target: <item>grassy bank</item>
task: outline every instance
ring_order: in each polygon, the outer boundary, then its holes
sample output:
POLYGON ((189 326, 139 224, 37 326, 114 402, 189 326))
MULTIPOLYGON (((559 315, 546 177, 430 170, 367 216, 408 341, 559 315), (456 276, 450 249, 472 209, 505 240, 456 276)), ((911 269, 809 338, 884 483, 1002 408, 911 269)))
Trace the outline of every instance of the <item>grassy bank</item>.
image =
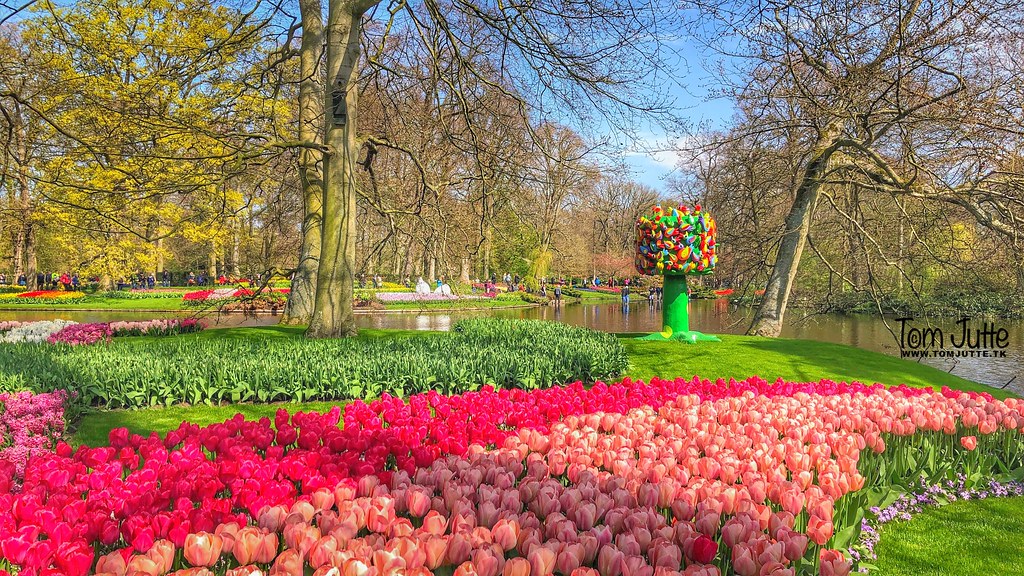
POLYGON ((1024 498, 1017 497, 955 502, 946 506, 926 511, 910 521, 895 523, 882 530, 878 547, 877 576, 990 576, 998 574, 1021 574, 1024 570, 1024 498))

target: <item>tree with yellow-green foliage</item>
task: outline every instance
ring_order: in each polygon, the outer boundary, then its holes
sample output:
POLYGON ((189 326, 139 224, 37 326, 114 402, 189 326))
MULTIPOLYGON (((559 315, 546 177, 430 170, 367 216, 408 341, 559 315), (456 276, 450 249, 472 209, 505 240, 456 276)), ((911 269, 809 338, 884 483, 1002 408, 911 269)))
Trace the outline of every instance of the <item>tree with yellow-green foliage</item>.
POLYGON ((41 143, 32 168, 30 187, 39 204, 34 221, 47 229, 46 236, 67 249, 68 266, 106 278, 117 278, 139 270, 152 270, 160 264, 163 239, 176 236, 223 251, 229 221, 244 205, 240 187, 250 169, 281 151, 269 145, 288 123, 291 108, 275 97, 272 80, 265 89, 248 81, 251 76, 259 77, 267 56, 261 35, 266 23, 250 13, 197 0, 174 1, 102 0, 85 4, 59 5, 41 1, 19 25, 19 42, 28 53, 47 55, 29 71, 48 83, 45 100, 36 95, 12 90, 7 99, 25 107, 53 134, 41 143))

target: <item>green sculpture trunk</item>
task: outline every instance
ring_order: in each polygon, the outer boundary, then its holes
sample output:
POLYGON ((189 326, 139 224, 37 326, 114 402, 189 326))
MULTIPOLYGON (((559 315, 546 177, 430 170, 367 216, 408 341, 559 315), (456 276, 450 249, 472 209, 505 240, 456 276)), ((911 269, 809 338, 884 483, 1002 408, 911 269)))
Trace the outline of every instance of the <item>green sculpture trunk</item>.
POLYGON ((639 338, 645 340, 670 340, 691 343, 695 343, 699 341, 721 341, 717 337, 690 330, 688 306, 689 302, 686 277, 682 275, 664 275, 662 318, 663 328, 661 332, 648 335, 639 338))

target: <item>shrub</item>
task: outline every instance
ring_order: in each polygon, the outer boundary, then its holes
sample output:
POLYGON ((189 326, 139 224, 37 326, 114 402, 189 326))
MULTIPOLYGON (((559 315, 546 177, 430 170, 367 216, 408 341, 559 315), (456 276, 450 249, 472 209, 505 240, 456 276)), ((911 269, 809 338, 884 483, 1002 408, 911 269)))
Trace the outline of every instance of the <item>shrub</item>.
POLYGON ((76 390, 84 403, 115 408, 181 403, 254 402, 330 400, 376 397, 386 392, 400 396, 437 389, 446 393, 475 390, 485 386, 532 389, 575 380, 593 381, 618 375, 627 367, 627 357, 621 344, 610 334, 550 322, 477 319, 458 322, 453 332, 408 338, 254 341, 227 339, 210 340, 118 341, 99 347, 43 347, 22 345, 0 346, 0 389, 27 389, 37 391, 76 390))

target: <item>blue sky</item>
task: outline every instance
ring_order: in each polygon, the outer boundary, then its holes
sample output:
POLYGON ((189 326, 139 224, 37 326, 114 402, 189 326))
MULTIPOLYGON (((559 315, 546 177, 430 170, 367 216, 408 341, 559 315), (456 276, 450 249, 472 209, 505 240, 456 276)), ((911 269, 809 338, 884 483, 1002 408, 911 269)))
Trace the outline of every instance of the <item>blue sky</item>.
MULTIPOLYGON (((733 105, 729 99, 712 97, 711 92, 719 83, 718 75, 708 70, 711 59, 690 41, 681 40, 674 45, 680 57, 675 64, 675 76, 672 80, 672 86, 666 92, 673 102, 675 112, 683 121, 687 129, 703 126, 711 128, 723 128, 733 113, 733 105)), ((669 135, 660 127, 648 126, 637 131, 638 143, 628 148, 624 155, 625 164, 632 170, 634 179, 663 192, 667 192, 665 180, 675 169, 679 156, 675 151, 681 146, 685 146, 685 136, 679 134, 669 135)))

